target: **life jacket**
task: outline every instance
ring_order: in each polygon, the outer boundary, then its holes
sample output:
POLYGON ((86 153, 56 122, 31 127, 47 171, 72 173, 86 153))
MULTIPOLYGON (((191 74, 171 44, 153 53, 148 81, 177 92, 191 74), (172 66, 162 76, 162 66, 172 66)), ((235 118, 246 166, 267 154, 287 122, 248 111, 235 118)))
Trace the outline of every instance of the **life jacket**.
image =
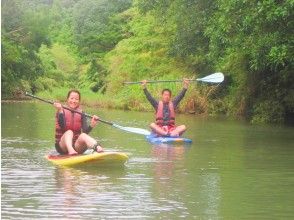
MULTIPOLYGON (((77 113, 72 112, 66 109, 63 109, 65 121, 65 129, 61 128, 58 122, 58 112, 56 113, 55 132, 55 143, 59 143, 60 140, 63 134, 68 130, 72 130, 74 135, 73 138, 73 143, 75 142, 81 133, 82 125, 82 115, 77 113)), ((77 111, 81 111, 82 112, 80 109, 77 109, 77 111)))
POLYGON ((168 120, 164 120, 163 117, 163 109, 164 105, 162 101, 159 101, 158 106, 156 113, 156 124, 160 126, 169 125, 175 125, 175 112, 173 103, 171 101, 168 103, 169 111, 169 115, 168 120))

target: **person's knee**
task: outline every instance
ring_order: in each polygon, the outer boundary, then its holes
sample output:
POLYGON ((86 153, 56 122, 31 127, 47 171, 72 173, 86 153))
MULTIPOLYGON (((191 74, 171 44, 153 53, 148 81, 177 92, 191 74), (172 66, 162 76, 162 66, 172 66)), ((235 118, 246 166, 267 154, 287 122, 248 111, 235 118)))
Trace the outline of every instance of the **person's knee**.
POLYGON ((85 133, 82 133, 78 136, 83 139, 84 139, 88 137, 89 136, 85 133))
POLYGON ((84 143, 89 143, 89 141, 93 142, 94 139, 89 136, 89 135, 85 133, 81 133, 79 136, 78 140, 83 142, 84 143))
POLYGON ((182 130, 185 131, 187 129, 185 125, 182 125, 182 130))
POLYGON ((64 134, 64 135, 73 136, 73 131, 71 130, 67 130, 64 134))
POLYGON ((155 128, 156 126, 156 124, 155 123, 151 123, 149 126, 151 127, 149 128, 155 128))
POLYGON ((98 142, 93 138, 87 134, 85 133, 81 133, 78 139, 78 140, 83 142, 84 143, 88 144, 88 145, 90 144, 92 145, 98 142))

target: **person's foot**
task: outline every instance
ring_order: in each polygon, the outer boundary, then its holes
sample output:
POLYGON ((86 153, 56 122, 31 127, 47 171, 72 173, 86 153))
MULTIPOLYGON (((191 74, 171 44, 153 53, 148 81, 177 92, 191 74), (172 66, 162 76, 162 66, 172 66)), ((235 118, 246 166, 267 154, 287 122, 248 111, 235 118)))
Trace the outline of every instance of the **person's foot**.
POLYGON ((162 134, 156 133, 154 133, 154 137, 169 137, 170 134, 166 132, 167 133, 162 134))
POLYGON ((99 153, 100 153, 104 152, 103 148, 99 145, 97 144, 93 146, 93 150, 99 153))
POLYGON ((171 132, 170 137, 180 137, 179 133, 172 133, 171 132))
POLYGON ((101 146, 97 146, 96 148, 96 152, 100 153, 104 152, 103 148, 101 146))
POLYGON ((170 137, 171 136, 169 132, 168 131, 165 133, 166 134, 162 136, 166 137, 170 137))
POLYGON ((69 152, 68 155, 72 156, 77 155, 79 154, 75 151, 71 151, 73 152, 69 152))

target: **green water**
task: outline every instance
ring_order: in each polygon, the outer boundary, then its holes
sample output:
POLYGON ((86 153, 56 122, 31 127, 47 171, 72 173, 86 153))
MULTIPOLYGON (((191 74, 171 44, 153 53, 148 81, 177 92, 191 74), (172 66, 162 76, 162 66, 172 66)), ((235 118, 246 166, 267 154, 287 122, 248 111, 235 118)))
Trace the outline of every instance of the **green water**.
MULTIPOLYGON (((184 134, 193 140, 193 144, 187 146, 149 145, 143 136, 123 132, 101 123, 90 134, 99 140, 106 150, 123 151, 128 153, 130 158, 127 164, 121 168, 106 167, 68 168, 59 168, 46 161, 44 155, 53 150, 54 124, 54 109, 48 105, 39 103, 12 103, 2 104, 1 175, 2 179, 1 210, 2 219, 151 219, 294 219, 293 203, 294 178, 293 170, 294 160, 294 129, 289 127, 253 126, 243 122, 221 119, 198 118, 190 115, 179 115, 176 122, 186 124, 189 130, 184 134)), ((153 117, 152 113, 131 112, 96 109, 85 109, 91 113, 97 113, 101 118, 114 121, 119 125, 146 128, 153 117)))

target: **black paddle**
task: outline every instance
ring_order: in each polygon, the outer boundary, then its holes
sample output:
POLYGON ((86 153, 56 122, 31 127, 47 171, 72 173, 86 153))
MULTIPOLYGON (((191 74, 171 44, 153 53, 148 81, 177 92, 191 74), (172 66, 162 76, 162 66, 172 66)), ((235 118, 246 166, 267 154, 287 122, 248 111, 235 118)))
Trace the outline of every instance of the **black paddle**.
MULTIPOLYGON (((112 122, 106 121, 99 118, 98 121, 99 121, 106 124, 110 125, 121 130, 122 130, 133 133, 145 135, 150 135, 150 131, 144 129, 138 128, 128 127, 124 127, 116 124, 112 122)), ((42 98, 38 97, 27 92, 25 92, 25 95, 31 97, 49 104, 52 104, 53 106, 54 102, 52 101, 46 100, 42 98)), ((76 113, 83 115, 89 118, 92 118, 93 116, 89 114, 72 109, 63 105, 62 106, 63 108, 73 112, 76 113)))

